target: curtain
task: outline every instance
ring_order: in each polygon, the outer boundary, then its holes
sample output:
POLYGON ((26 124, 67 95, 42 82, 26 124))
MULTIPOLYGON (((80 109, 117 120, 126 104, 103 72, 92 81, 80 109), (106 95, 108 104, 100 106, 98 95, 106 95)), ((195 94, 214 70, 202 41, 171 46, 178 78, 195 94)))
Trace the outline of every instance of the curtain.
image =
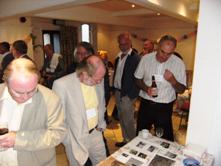
POLYGON ((77 27, 67 26, 62 26, 60 30, 61 44, 61 53, 63 57, 64 68, 66 72, 67 67, 72 63, 73 57, 74 49, 77 44, 78 40, 77 27))

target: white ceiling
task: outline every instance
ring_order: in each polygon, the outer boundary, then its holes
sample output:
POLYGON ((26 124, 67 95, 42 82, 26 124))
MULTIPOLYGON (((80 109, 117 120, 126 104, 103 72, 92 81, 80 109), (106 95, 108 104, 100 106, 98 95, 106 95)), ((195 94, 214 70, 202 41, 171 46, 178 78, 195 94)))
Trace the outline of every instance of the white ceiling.
POLYGON ((11 17, 26 16, 32 16, 50 18, 63 19, 79 21, 83 21, 99 23, 134 26, 141 27, 148 27, 152 25, 154 26, 160 22, 164 25, 164 24, 169 25, 168 22, 170 22, 172 27, 175 24, 182 27, 185 26, 194 26, 197 24, 197 20, 196 16, 198 11, 199 0, 37 0, 39 1, 33 0, 21 0, 17 1, 11 0, 0 0, 0 21, 11 17), (131 7, 132 4, 136 4, 134 8, 131 7), (157 13, 161 13, 161 15, 157 17, 157 13))

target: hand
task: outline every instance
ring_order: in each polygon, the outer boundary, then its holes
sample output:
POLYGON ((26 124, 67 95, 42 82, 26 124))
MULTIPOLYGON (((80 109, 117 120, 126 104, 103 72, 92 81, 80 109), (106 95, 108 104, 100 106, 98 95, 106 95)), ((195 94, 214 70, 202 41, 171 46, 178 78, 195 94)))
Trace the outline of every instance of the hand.
POLYGON ((102 132, 105 130, 102 128, 98 128, 97 126, 96 130, 102 132))
POLYGON ((10 132, 6 134, 0 136, 0 146, 5 148, 9 148, 14 147, 15 143, 16 136, 16 132, 10 132))
POLYGON ((172 72, 167 69, 166 69, 163 76, 165 77, 163 78, 172 84, 172 85, 176 84, 176 80, 172 72))
POLYGON ((148 95, 152 97, 155 93, 156 95, 156 89, 152 88, 153 87, 148 87, 147 92, 148 95))

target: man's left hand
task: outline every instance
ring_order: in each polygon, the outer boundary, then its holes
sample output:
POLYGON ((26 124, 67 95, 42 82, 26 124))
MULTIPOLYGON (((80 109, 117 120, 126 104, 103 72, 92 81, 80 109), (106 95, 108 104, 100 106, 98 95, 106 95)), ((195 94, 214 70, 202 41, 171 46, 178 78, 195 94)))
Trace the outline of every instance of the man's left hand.
POLYGON ((105 130, 102 128, 96 128, 97 131, 103 132, 105 130))
POLYGON ((15 143, 16 136, 16 132, 10 132, 6 134, 0 136, 0 147, 9 148, 14 147, 15 143))

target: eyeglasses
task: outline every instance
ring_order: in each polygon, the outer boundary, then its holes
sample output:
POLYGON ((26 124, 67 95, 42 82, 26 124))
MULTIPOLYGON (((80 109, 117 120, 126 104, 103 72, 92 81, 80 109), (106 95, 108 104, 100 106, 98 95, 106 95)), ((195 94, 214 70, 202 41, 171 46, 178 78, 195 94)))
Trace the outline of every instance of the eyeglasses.
POLYGON ((21 97, 26 95, 27 96, 31 97, 37 92, 38 88, 36 86, 33 90, 26 92, 21 92, 17 91, 10 87, 8 87, 9 90, 13 96, 17 97, 21 97))

